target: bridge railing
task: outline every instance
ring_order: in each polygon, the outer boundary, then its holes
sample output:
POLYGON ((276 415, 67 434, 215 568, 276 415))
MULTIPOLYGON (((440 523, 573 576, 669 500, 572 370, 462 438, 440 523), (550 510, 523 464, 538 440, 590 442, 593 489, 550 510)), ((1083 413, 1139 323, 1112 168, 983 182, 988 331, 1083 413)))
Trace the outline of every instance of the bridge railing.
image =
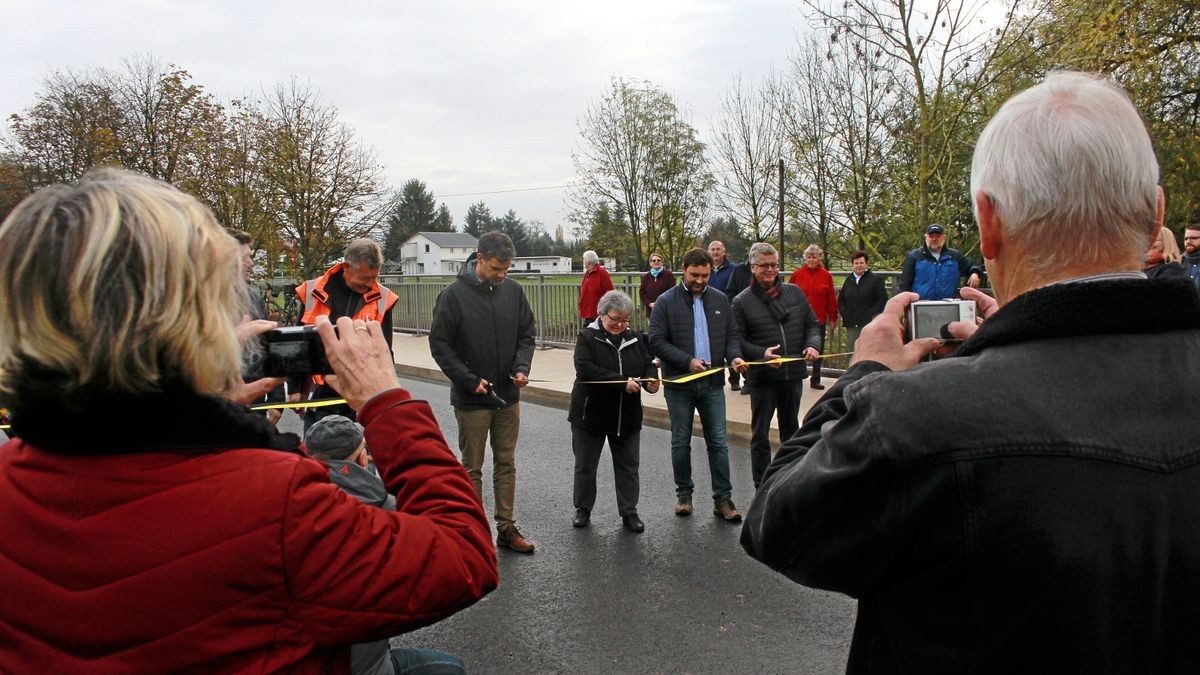
MULTIPOLYGON (((542 347, 573 348, 581 323, 577 309, 580 273, 536 274, 509 273, 508 279, 521 283, 535 318, 537 346, 542 347)), ((393 310, 393 326, 396 331, 417 334, 428 334, 431 325, 433 309, 439 294, 454 278, 450 275, 389 275, 381 278, 381 282, 398 295, 398 300, 393 310)), ((630 295, 637 304, 641 273, 612 273, 614 286, 630 295)), ((852 350, 845 343, 845 332, 840 323, 827 337, 824 353, 842 353, 852 350)), ((639 305, 631 318, 631 328, 646 332, 648 320, 639 305)), ((836 371, 848 366, 849 357, 825 359, 824 368, 836 371)), ((875 272, 883 277, 890 294, 894 294, 899 272, 875 272)), ((834 272, 835 287, 840 288, 847 272, 834 272)), ((478 330, 487 330, 487 326, 480 326, 478 330)))

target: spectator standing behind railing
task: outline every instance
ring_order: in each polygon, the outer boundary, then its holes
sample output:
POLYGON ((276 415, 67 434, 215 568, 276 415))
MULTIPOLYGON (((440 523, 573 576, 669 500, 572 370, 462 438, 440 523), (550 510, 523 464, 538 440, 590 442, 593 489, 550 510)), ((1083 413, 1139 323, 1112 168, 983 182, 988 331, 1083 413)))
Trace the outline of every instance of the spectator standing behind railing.
MULTIPOLYGON (((820 344, 817 348, 819 352, 824 351, 824 345, 827 338, 827 331, 836 327, 838 319, 838 308, 836 291, 832 275, 823 265, 823 250, 813 243, 804 252, 805 263, 793 272, 789 281, 803 291, 820 325, 820 344)), ((820 390, 825 388, 821 381, 821 371, 822 359, 818 358, 812 364, 810 386, 814 389, 820 390)))
POLYGON ((1181 264, 1188 275, 1197 285, 1200 290, 1200 222, 1187 226, 1184 236, 1184 249, 1181 264))
POLYGON ((654 303, 661 294, 675 285, 675 277, 672 271, 664 266, 663 256, 657 252, 650 255, 650 270, 643 274, 639 288, 640 300, 647 318, 650 316, 654 303))
POLYGON ((838 298, 839 309, 846 334, 846 348, 852 351, 862 328, 883 311, 888 298, 883 278, 868 269, 869 259, 866 252, 859 250, 852 254, 852 273, 846 277, 838 298))
POLYGON ((596 319, 596 307, 601 297, 606 293, 614 288, 609 272, 602 265, 597 254, 594 250, 588 250, 583 253, 584 274, 581 281, 578 305, 578 312, 584 326, 590 325, 596 319))
POLYGON ((1144 272, 1148 278, 1179 276, 1187 276, 1187 273, 1180 264, 1181 255, 1173 235, 1170 230, 1164 227, 1160 229, 1159 234, 1146 253, 1144 272))
POLYGON ((602 297, 597 307, 598 319, 579 333, 574 353, 576 380, 572 392, 568 419, 571 423, 574 466, 573 502, 576 509, 572 526, 579 528, 587 525, 596 499, 596 471, 606 438, 612 458, 617 505, 625 529, 639 534, 645 528, 638 514, 640 438, 643 413, 641 398, 642 389, 656 394, 660 385, 658 380, 640 383, 636 379, 658 377, 644 336, 629 329, 629 320, 635 308, 632 299, 622 291, 612 290, 602 297))
POLYGON ((903 343, 901 320, 916 294, 899 293, 861 333, 854 362, 809 413, 800 431, 784 444, 769 468, 742 530, 742 543, 752 555, 801 584, 845 593, 859 601, 847 668, 852 673, 1192 673, 1200 659, 1194 627, 1200 626, 1200 458, 1195 437, 1180 432, 1180 411, 1200 410, 1200 298, 1187 278, 1146 279, 1141 260, 1164 220, 1165 202, 1151 139, 1130 99, 1115 84, 1080 73, 1058 72, 1007 101, 982 130, 971 164, 971 196, 995 299, 964 287, 987 321, 949 323, 949 334, 966 340, 951 358, 922 362, 941 342, 934 337, 903 343), (1152 385, 1130 387, 1151 374, 1152 385))
POLYGON ((447 446, 431 409, 399 386, 379 323, 339 319, 339 337, 323 316, 316 324, 335 374, 327 380, 357 411, 385 483, 396 496, 397 512, 388 513, 349 498, 329 482, 325 467, 305 455, 295 434, 284 434, 241 404, 280 382, 242 383, 242 341, 275 325, 269 321, 239 324, 248 300, 234 241, 197 200, 164 183, 120 170, 90 172, 78 186, 52 185, 24 200, 0 226, 0 400, 13 411, 13 438, 0 451, 0 672, 347 672, 351 643, 388 637, 431 623, 475 602, 498 584, 497 569, 487 521, 465 472, 447 446))
POLYGON ((922 300, 942 300, 956 297, 960 279, 966 277, 971 288, 979 288, 981 281, 982 269, 958 250, 946 246, 946 233, 940 224, 932 224, 927 227, 924 237, 925 243, 924 247, 910 251, 903 262, 898 285, 900 292, 916 292, 922 300))

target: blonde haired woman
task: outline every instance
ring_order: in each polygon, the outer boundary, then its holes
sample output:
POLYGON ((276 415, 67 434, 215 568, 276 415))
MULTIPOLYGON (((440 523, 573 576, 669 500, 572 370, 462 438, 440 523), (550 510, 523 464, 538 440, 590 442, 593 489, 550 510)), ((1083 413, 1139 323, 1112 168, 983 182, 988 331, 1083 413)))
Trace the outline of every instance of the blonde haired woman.
POLYGON ((1186 272, 1180 263, 1182 256, 1177 244, 1173 233, 1165 227, 1159 229, 1159 235, 1151 245, 1146 255, 1144 272, 1148 278, 1188 276, 1186 272))
MULTIPOLYGON (((385 512, 349 499, 328 481, 323 465, 306 457, 295 435, 278 433, 265 418, 230 400, 262 392, 243 389, 238 327, 248 299, 239 270, 238 246, 198 201, 163 183, 120 170, 89 173, 78 186, 48 186, 20 204, 0 226, 0 403, 13 412, 13 440, 0 447, 0 576, 4 579, 4 620, 0 622, 0 672, 135 671, 309 672, 349 670, 349 643, 397 634, 436 620, 474 602, 495 587, 498 578, 488 523, 463 469, 444 441, 430 408, 399 387, 378 324, 339 319, 339 338, 327 320, 317 326, 336 374, 332 381, 358 414, 386 483, 397 498, 398 513, 385 512)), ((273 327, 269 321, 243 326, 242 337, 273 327)))

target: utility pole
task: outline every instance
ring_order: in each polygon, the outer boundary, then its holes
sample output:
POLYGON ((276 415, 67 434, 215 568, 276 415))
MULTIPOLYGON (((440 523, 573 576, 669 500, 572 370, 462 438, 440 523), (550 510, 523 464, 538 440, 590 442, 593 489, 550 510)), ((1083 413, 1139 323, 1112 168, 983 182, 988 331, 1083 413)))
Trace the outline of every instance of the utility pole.
POLYGON ((779 241, 779 262, 781 270, 786 263, 784 220, 784 170, 784 162, 781 157, 778 162, 778 219, 779 241))

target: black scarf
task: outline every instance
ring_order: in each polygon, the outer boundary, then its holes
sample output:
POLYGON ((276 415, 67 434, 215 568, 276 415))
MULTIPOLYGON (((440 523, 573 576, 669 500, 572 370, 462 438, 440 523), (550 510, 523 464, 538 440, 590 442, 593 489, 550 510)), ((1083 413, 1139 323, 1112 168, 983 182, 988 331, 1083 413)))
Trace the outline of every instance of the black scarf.
POLYGON ((75 455, 100 455, 160 451, 208 452, 236 448, 264 448, 303 454, 298 435, 278 432, 262 413, 224 399, 199 395, 181 386, 167 386, 160 392, 140 394, 124 392, 108 392, 86 396, 87 404, 73 410, 56 401, 12 411, 12 432, 14 436, 42 450, 75 455))
POLYGON ((784 307, 780 299, 781 295, 780 282, 777 276, 774 286, 764 287, 756 280, 752 281, 751 287, 755 295, 762 300, 775 319, 780 323, 785 323, 790 315, 790 309, 784 307))

